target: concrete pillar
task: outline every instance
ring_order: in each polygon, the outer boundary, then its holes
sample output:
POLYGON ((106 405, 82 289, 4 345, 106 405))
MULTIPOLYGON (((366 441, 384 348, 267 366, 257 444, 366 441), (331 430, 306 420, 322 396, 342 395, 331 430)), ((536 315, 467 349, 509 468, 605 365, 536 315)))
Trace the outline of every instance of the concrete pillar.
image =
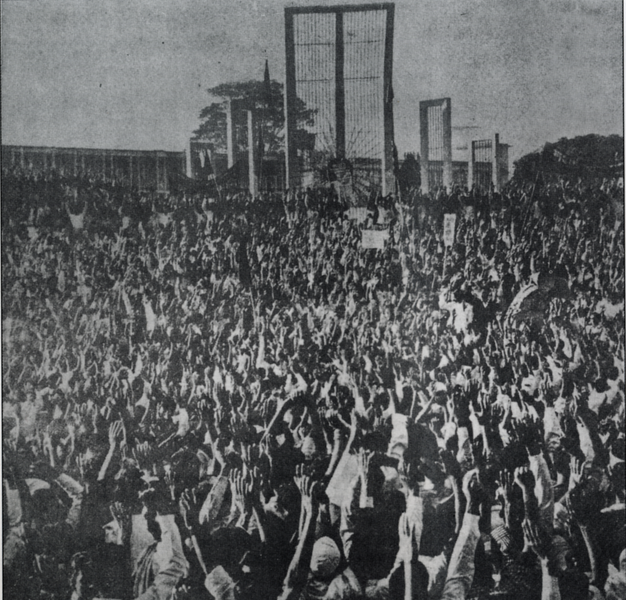
POLYGON ((451 190, 453 182, 452 155, 452 136, 451 113, 451 102, 450 98, 446 98, 443 103, 442 108, 443 130, 443 184, 447 189, 448 191, 451 190))
POLYGON ((421 189, 422 193, 427 194, 429 191, 429 168, 428 120, 428 104, 425 102, 420 102, 420 160, 421 182, 421 189))
POLYGON ((284 96, 285 108, 285 124, 286 128, 285 135, 286 181, 286 186, 291 189, 297 187, 300 182, 297 148, 295 142, 295 134, 297 129, 296 118, 296 75, 295 52, 294 23, 294 9, 290 7, 285 7, 285 92, 284 96))
POLYGON ((393 63, 393 47, 395 6, 391 3, 387 5, 385 39, 383 84, 384 88, 383 121, 384 148, 382 178, 382 192, 383 196, 394 193, 396 188, 396 179, 394 153, 394 129, 392 71, 393 63))
POLYGON ((344 51, 343 28, 343 12, 338 12, 335 16, 335 104, 336 136, 335 145, 337 158, 345 158, 346 142, 345 100, 344 73, 344 51))
POLYGON ((257 185, 255 173, 255 155, 254 132, 253 125, 254 127, 253 111, 248 109, 247 114, 248 144, 248 158, 249 188, 250 194, 255 197, 257 192, 257 185))
POLYGON ((234 138, 233 115, 233 110, 232 101, 229 99, 226 104, 227 130, 227 164, 229 169, 233 167, 234 163, 234 138))
POLYGON ((185 168, 187 177, 189 178, 193 178, 192 164, 191 153, 191 138, 188 142, 185 155, 186 163, 185 168))
POLYGON ((492 140, 492 181, 495 192, 500 192, 500 185, 499 162, 498 160, 499 156, 499 134, 495 133, 492 140))
POLYGON ((468 189, 471 190, 474 184, 474 176, 475 158, 474 141, 470 139, 469 144, 468 171, 468 189))

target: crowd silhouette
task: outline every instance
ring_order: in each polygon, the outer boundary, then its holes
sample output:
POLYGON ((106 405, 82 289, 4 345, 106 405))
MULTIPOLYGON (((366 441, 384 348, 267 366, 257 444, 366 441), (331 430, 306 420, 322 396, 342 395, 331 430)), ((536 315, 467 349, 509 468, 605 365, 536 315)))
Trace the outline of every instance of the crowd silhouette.
POLYGON ((613 180, 511 182, 501 192, 460 189, 373 199, 357 218, 333 187, 261 195, 204 193, 159 195, 132 190, 115 180, 3 171, 2 236, 4 590, 8 598, 45 599, 395 599, 626 599, 626 539, 624 525, 624 247, 623 192, 613 180), (382 249, 362 247, 362 229, 384 228, 390 233, 382 249), (444 215, 456 215, 454 242, 444 239, 444 215))

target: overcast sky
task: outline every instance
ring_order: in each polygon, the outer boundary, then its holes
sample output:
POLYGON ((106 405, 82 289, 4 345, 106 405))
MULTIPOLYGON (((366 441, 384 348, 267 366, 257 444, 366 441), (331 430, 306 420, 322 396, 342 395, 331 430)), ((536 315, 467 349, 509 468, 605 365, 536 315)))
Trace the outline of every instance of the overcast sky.
MULTIPOLYGON (((227 81, 262 79, 265 58, 269 60, 271 77, 284 83, 284 39, 283 0, 2 0, 2 143, 11 144, 141 149, 183 150, 192 131, 197 127, 199 110, 210 101, 205 89, 227 81)), ((456 133, 471 125, 477 137, 499 131, 502 141, 510 144, 513 159, 550 141, 588 133, 623 133, 622 2, 613 0, 397 0, 394 47, 394 103, 396 142, 400 153, 419 150, 419 100, 448 96, 452 97, 452 120, 456 133)), ((300 0, 296 5, 332 4, 323 0, 300 0)))

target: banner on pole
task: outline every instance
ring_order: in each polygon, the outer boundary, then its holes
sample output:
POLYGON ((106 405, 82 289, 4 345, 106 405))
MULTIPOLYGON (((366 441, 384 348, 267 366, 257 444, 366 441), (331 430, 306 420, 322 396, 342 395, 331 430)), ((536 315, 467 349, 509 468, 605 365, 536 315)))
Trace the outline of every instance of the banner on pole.
POLYGON ((362 238, 361 247, 364 249, 374 248, 375 249, 384 249, 384 245, 385 241, 389 238, 389 234, 388 230, 362 230, 362 238))
POLYGON ((455 236, 456 214, 444 214, 444 230, 443 234, 444 242, 445 247, 451 247, 454 242, 455 236))

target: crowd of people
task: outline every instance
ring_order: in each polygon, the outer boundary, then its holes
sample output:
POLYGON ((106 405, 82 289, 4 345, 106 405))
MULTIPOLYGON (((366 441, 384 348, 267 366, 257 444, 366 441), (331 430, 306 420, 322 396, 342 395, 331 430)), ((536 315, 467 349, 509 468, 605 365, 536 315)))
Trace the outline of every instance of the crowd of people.
POLYGON ((2 174, 3 556, 5 594, 10 598, 70 600, 117 599, 313 600, 386 599, 626 599, 625 466, 624 246, 623 191, 610 181, 540 181, 509 184, 501 193, 460 190, 371 199, 362 216, 350 212, 333 187, 260 196, 203 194, 159 196, 125 188, 120 182, 6 171, 2 174), (383 248, 363 248, 363 229, 384 229, 389 233, 383 248), (444 220, 455 214, 453 241, 444 235, 444 220))

